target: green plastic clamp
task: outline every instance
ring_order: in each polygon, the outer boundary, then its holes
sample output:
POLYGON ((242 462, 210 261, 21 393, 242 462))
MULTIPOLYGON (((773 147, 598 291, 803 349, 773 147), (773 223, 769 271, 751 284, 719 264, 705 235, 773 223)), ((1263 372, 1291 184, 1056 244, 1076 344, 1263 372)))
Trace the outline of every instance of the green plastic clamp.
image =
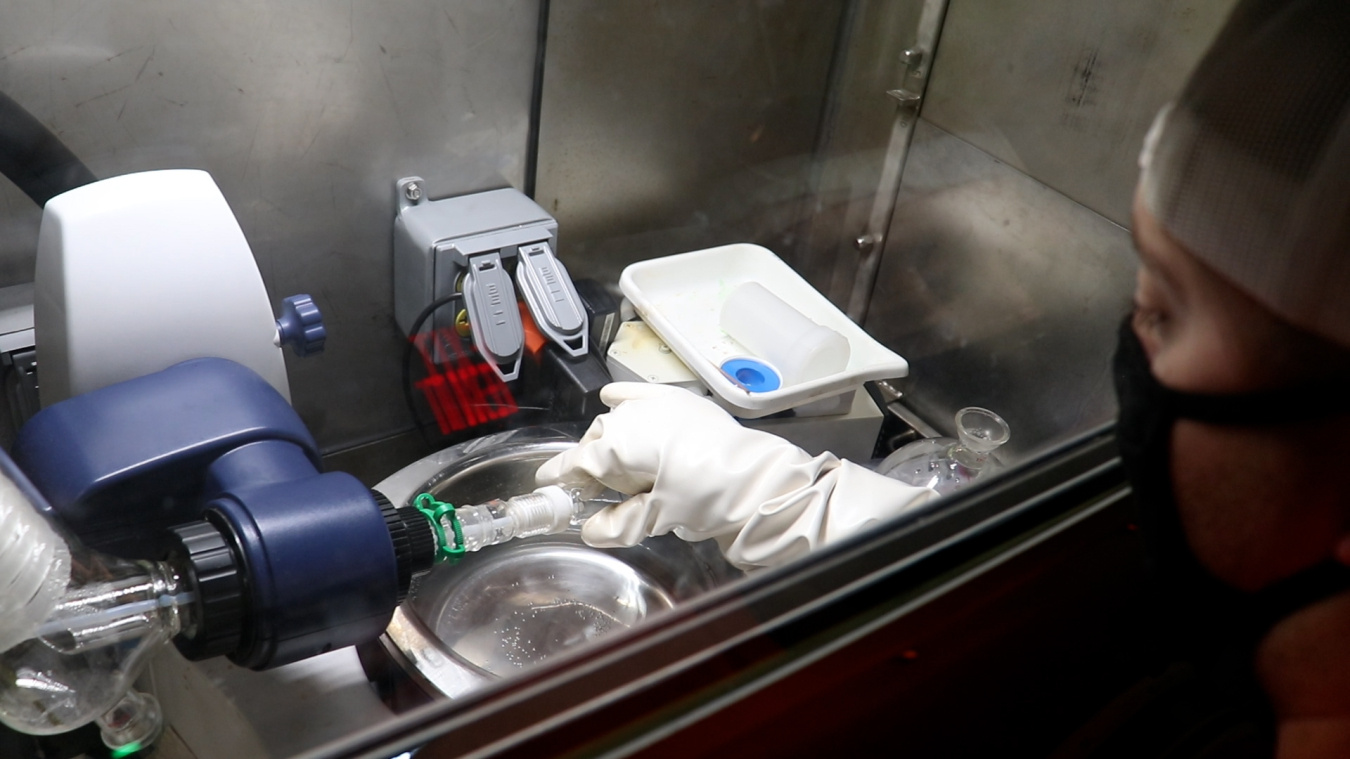
POLYGON ((444 561, 457 562, 466 552, 462 528, 452 504, 440 501, 428 493, 421 493, 414 499, 413 506, 429 520, 437 539, 436 562, 444 561), (441 519, 448 515, 453 534, 453 540, 447 539, 441 519))

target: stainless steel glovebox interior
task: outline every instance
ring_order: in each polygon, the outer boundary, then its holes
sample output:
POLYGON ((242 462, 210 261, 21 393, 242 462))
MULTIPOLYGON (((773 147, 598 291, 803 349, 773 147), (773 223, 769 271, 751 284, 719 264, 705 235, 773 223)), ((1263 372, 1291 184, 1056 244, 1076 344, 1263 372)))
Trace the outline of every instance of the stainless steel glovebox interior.
MULTIPOLYGON (((561 534, 520 539, 464 555, 457 563, 444 562, 416 581, 380 641, 361 652, 367 671, 385 694, 394 694, 406 678, 425 696, 458 697, 586 643, 630 627, 741 575, 725 561, 714 542, 688 543, 672 535, 651 538, 632 548, 598 549, 583 544, 577 528, 561 534)), ((529 427, 488 436, 448 448, 407 466, 375 487, 397 505, 405 505, 422 492, 454 504, 472 504, 532 491, 537 466, 575 444, 584 428, 578 424, 549 427, 529 427)), ((404 687, 400 696, 385 698, 396 710, 420 701, 404 687)))
MULTIPOLYGON (((1138 148, 1154 111, 1170 97, 1232 3, 1079 3, 1063 0, 951 3, 936 49, 915 34, 923 9, 949 5, 931 0, 794 3, 665 3, 656 15, 638 4, 452 1, 437 3, 300 4, 264 18, 244 6, 213 4, 170 15, 162 4, 99 4, 74 23, 54 23, 50 7, 17 5, 0 30, 5 94, 27 104, 82 158, 106 176, 183 163, 211 170, 237 210, 269 289, 319 292, 336 348, 320 361, 290 366, 296 406, 337 469, 380 476, 414 457, 399 388, 400 354, 387 292, 393 180, 415 166, 448 195, 538 183, 534 196, 561 224, 562 255, 574 276, 610 282, 632 261, 732 242, 757 242, 775 250, 843 307, 868 260, 877 267, 865 328, 912 364, 901 398, 887 399, 943 433, 957 407, 992 407, 1012 424, 1010 476, 1113 416, 1108 366, 1114 323, 1127 304, 1134 263, 1126 227, 1138 148), (892 139, 905 119, 914 127, 904 170, 883 183, 892 139), (895 98, 901 84, 924 98, 922 111, 895 98), (931 74, 927 88, 914 88, 915 70, 931 74)), ((577 560, 575 536, 499 546, 429 576, 375 648, 439 693, 465 693, 490 679, 488 658, 448 646, 432 633, 464 578, 482 573, 486 587, 508 590, 517 564, 569 565, 568 575, 614 575, 651 614, 728 580, 713 546, 690 546, 689 564, 665 564, 656 540, 630 552, 577 560)), ((528 465, 510 458, 532 431, 485 437, 416 461, 379 485, 398 504, 424 486, 448 500, 471 501, 528 491, 533 467, 569 438, 541 439, 528 465)), ((0 259, 7 281, 27 280, 41 209, 0 186, 0 259)), ((301 698, 265 700, 254 695, 294 673, 237 673, 250 686, 248 718, 261 733, 309 730, 301 698)), ((978 707, 992 679, 960 680, 946 673, 927 682, 962 691, 947 699, 913 685, 916 703, 959 706, 950 713, 1007 716, 1015 709, 978 707)), ((830 561, 842 566, 821 597, 879 569, 837 554, 801 561, 780 583, 799 590, 830 561)), ((886 556, 960 548, 954 533, 907 538, 893 526, 860 540, 887 541, 886 556)), ((362 729, 330 687, 322 708, 343 733, 362 729)), ((572 632, 600 628, 581 604, 553 604, 572 632)), ((216 710, 167 698, 223 731, 243 732, 216 710)), ((877 591, 881 606, 924 583, 925 575, 905 577, 877 591)), ((485 719, 452 722, 449 708, 438 731, 484 734, 485 719)), ((224 661, 200 665, 202 690, 226 680, 224 661)), ((1024 488, 1055 495, 1068 476, 1056 471, 1024 488)), ((820 614, 815 597, 791 598, 792 614, 820 614)), ((902 718, 935 713, 911 708, 884 724, 900 735, 902 718)), ((351 652, 336 651, 312 665, 314 671, 351 652)), ((933 666, 927 649, 907 666, 933 666)), ((616 676, 614 694, 637 690, 616 676)), ((802 651, 822 647, 802 632, 802 651)), ((624 661, 623 676, 648 675, 624 661)), ((985 492, 1017 489, 1002 479, 985 492)), ((772 576, 736 584, 762 588, 772 576)), ((364 680, 347 689, 369 697, 364 680)), ((959 516, 955 498, 941 516, 959 516)))

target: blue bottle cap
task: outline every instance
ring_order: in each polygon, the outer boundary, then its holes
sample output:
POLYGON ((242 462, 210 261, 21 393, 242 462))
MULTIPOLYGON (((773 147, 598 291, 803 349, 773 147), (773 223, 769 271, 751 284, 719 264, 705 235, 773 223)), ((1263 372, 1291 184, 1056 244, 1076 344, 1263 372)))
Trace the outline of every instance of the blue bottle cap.
POLYGON ((722 363, 720 370, 737 384, 752 393, 761 393, 776 390, 781 387, 781 379, 777 371, 767 363, 751 358, 731 358, 722 363))

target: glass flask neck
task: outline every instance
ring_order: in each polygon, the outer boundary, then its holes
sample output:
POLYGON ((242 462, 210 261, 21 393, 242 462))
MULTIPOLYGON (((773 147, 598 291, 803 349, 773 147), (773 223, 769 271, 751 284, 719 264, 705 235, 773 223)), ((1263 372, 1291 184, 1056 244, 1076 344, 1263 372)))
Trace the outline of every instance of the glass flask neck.
POLYGON ((192 595, 186 592, 181 574, 167 562, 133 562, 114 559, 90 561, 88 556, 81 556, 73 562, 71 584, 54 611, 39 627, 37 634, 46 644, 64 653, 73 653, 116 644, 142 636, 152 630, 160 631, 169 639, 193 625, 191 606, 192 595))
POLYGON ((979 478, 999 469, 999 463, 991 453, 1009 439, 1010 431, 1006 422, 992 411, 975 407, 965 407, 955 415, 958 438, 928 438, 915 441, 888 455, 876 469, 880 473, 914 486, 930 488, 941 494, 952 492, 979 478))
POLYGON ((960 465, 975 472, 984 469, 989 461, 991 453, 1006 442, 1010 436, 1010 430, 1006 422, 998 415, 990 410, 977 407, 965 407, 958 411, 955 417, 958 439, 954 445, 948 449, 947 455, 960 465))
POLYGON ((163 715, 157 700, 149 694, 132 689, 127 692, 114 706, 96 719, 104 744, 115 752, 113 756, 128 756, 156 742, 163 730, 163 715))
POLYGON ((973 471, 981 471, 989 461, 989 452, 977 452, 966 447, 959 441, 955 441, 947 450, 946 455, 960 465, 973 471))

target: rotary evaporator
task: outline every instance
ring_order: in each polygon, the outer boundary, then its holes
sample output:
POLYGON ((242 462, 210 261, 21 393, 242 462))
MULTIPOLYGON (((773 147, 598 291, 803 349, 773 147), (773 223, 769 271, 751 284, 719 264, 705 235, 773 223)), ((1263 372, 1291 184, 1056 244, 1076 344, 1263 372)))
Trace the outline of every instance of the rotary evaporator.
POLYGON ((211 177, 200 171, 159 171, 90 183, 47 201, 40 238, 33 313, 42 359, 41 410, 25 423, 13 444, 13 458, 0 454, 0 581, 8 590, 0 601, 0 722, 35 736, 63 732, 96 720, 108 747, 125 755, 152 744, 164 724, 156 699, 131 687, 148 660, 169 640, 189 661, 226 657, 240 668, 266 670, 377 639, 416 578, 438 562, 512 539, 564 530, 582 518, 587 504, 556 488, 459 507, 428 499, 398 506, 344 472, 322 472, 317 444, 291 406, 281 347, 290 344, 300 356, 320 352, 326 337, 319 311, 307 296, 288 297, 275 318, 243 234, 211 177))
MULTIPOLYGON (((580 543, 576 526, 607 500, 585 500, 554 487, 534 489, 532 468, 580 434, 550 432, 522 458, 512 446, 472 440, 473 461, 487 454, 491 484, 446 490, 445 483, 471 469, 458 447, 408 467, 381 492, 342 472, 323 472, 317 444, 289 402, 283 345, 303 356, 320 352, 327 337, 318 309, 307 295, 287 298, 275 317, 246 241, 215 182, 201 171, 157 171, 94 182, 55 196, 45 204, 32 309, 42 360, 39 410, 21 427, 9 458, 0 453, 0 581, 12 591, 0 599, 0 721, 21 732, 48 736, 95 721, 108 748, 124 756, 151 746, 168 721, 181 735, 194 729, 181 704, 223 698, 248 722, 248 704, 276 692, 298 704, 313 696, 291 676, 268 680, 268 674, 313 661, 353 679, 366 677, 352 651, 398 628, 397 609, 424 574, 437 599, 451 591, 444 580, 516 572, 566 577, 565 587, 534 586, 561 598, 585 586, 609 596, 611 582, 638 588, 637 602, 617 624, 592 623, 564 636, 556 623, 537 635, 542 647, 518 640, 515 667, 637 621, 692 593, 686 581, 648 581, 639 561, 606 556, 580 543), (151 662, 159 698, 132 687, 151 662), (523 546, 475 563, 479 550, 509 541, 523 546), (401 489, 409 471, 430 479, 415 492, 401 489), (183 692, 209 680, 211 695, 183 692), (216 667, 203 677, 190 662, 216 667)), ((584 354, 588 328, 567 275, 548 250, 548 226, 506 223, 485 266, 477 249, 463 257, 457 298, 476 314, 472 324, 502 327, 473 333, 474 344, 502 376, 511 374, 522 349, 516 329, 497 318, 517 299, 499 264, 505 247, 515 254, 524 299, 557 346, 584 354)), ((688 575, 680 562, 697 567, 699 592, 717 583, 707 561, 672 536, 673 558, 648 568, 664 577, 688 575)), ((391 716, 372 695, 353 698, 360 725, 391 716)), ((222 751, 284 753, 294 749, 257 738, 222 751)), ((510 214, 533 205, 513 191, 497 191, 510 214)), ((481 627, 501 606, 454 615, 481 627)), ((505 674, 466 657, 479 683, 505 674)), ((317 709, 333 709, 338 689, 320 690, 317 709)), ((210 745, 203 733, 193 750, 210 745)))

